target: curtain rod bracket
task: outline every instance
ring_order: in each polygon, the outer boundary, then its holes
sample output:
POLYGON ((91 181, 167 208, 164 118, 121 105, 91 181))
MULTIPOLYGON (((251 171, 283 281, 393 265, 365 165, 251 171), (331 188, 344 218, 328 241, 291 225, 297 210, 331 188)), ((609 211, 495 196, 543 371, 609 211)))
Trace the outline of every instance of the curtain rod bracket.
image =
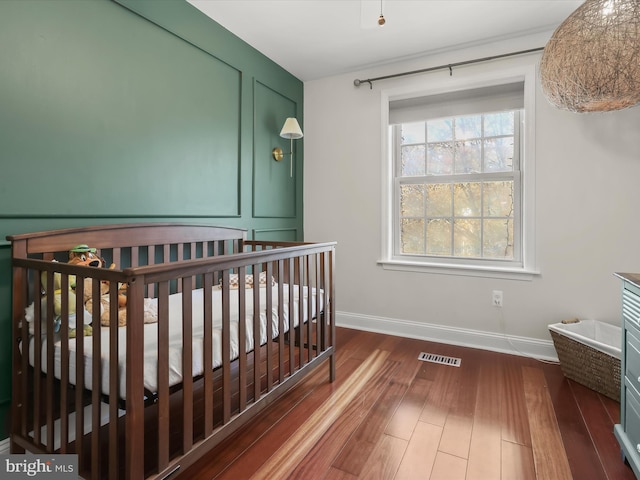
POLYGON ((370 90, 372 90, 372 80, 366 79, 368 80, 363 80, 355 79, 353 83, 354 85, 354 86, 358 87, 363 83, 368 83, 370 87, 370 90))

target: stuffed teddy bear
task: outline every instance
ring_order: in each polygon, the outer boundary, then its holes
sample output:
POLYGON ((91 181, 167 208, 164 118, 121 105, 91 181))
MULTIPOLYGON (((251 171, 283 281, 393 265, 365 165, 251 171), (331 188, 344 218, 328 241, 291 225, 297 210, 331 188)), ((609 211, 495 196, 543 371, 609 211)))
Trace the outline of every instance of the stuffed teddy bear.
MULTIPOLYGON (((82 323, 85 337, 92 335, 91 316, 85 309, 79 316, 76 311, 75 278, 70 275, 67 289, 68 307, 69 338, 76 338, 77 323, 82 323)), ((53 273, 53 308, 54 318, 52 323, 54 332, 58 333, 62 323, 62 301, 63 297, 61 273, 53 273)), ((34 319, 34 307, 32 303, 26 310, 25 315, 26 320, 30 323, 30 333, 33 334, 35 329, 32 323, 34 319)), ((47 276, 44 271, 41 276, 43 292, 46 292, 47 282, 47 276)), ((41 312, 47 312, 47 301, 45 296, 41 300, 41 312)), ((47 323, 44 319, 41 330, 42 334, 46 334, 47 323)))
MULTIPOLYGON (((104 260, 96 255, 96 249, 83 245, 79 245, 69 250, 69 259, 68 263, 78 265, 92 266, 98 268, 103 268, 105 264, 104 260)), ((100 286, 100 317, 102 326, 110 326, 110 312, 111 308, 109 290, 109 282, 103 281, 100 286)), ((119 285, 118 300, 118 326, 126 326, 126 285, 119 285)), ((85 278, 83 288, 83 296, 85 308, 89 313, 93 312, 94 305, 92 288, 93 282, 93 278, 85 278)), ((113 263, 107 268, 112 269, 116 267, 113 263)))

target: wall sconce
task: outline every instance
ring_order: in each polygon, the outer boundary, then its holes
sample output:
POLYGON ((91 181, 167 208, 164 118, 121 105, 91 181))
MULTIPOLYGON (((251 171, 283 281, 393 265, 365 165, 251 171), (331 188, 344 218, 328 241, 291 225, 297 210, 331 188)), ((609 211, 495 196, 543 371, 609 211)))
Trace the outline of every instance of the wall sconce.
MULTIPOLYGON (((280 137, 290 139, 290 152, 287 153, 290 155, 290 175, 292 178, 292 168, 293 146, 293 139, 298 139, 303 137, 303 133, 298 123, 297 119, 293 117, 288 117, 285 122, 280 133, 280 137)), ((283 150, 279 147, 275 147, 272 151, 273 159, 280 162, 284 156, 283 150)))

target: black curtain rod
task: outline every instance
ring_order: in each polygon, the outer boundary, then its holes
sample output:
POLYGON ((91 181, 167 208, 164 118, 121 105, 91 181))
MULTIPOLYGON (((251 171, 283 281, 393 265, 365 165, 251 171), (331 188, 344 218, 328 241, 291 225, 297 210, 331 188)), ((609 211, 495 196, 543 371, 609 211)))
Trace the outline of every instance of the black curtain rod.
POLYGON ((366 79, 365 80, 355 79, 353 83, 357 87, 364 83, 368 83, 372 90, 372 82, 382 80, 421 73, 444 69, 449 69, 451 76, 452 74, 452 68, 455 67, 489 61, 502 58, 530 53, 544 50, 544 46, 536 48, 520 51, 492 56, 443 65, 417 70, 389 75, 366 79))

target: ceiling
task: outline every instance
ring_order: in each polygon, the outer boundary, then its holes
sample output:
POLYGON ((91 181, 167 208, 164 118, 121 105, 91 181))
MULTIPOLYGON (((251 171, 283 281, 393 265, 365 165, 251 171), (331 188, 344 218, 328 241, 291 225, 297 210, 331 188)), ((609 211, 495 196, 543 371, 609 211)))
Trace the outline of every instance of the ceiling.
POLYGON ((583 2, 574 0, 186 0, 190 3, 301 80, 306 81, 359 70, 373 66, 468 46, 553 30, 583 2), (377 21, 381 10, 386 20, 384 27, 378 26, 377 21))

